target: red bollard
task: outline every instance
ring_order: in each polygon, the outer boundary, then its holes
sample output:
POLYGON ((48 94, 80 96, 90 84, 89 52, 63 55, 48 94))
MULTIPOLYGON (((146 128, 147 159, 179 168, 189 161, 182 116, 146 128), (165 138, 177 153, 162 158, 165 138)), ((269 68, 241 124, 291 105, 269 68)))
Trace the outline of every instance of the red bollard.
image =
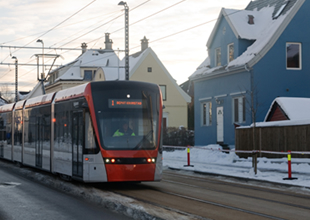
POLYGON ((190 147, 188 144, 187 151, 187 163, 188 161, 187 165, 184 165, 184 167, 193 167, 193 165, 190 165, 190 147))
POLYGON ((288 151, 288 156, 287 154, 288 160, 288 178, 283 178, 283 180, 290 180, 299 179, 297 178, 292 178, 291 163, 291 151, 288 151))

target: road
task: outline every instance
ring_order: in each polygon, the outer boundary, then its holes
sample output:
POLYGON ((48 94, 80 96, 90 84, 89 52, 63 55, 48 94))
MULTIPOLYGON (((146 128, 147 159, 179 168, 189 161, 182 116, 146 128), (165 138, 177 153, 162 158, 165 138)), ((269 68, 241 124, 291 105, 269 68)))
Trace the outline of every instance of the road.
POLYGON ((77 220, 94 219, 131 219, 110 211, 104 208, 88 202, 85 200, 77 198, 47 187, 43 185, 18 175, 14 174, 12 175, 11 168, 8 168, 2 163, 0 167, 0 220, 32 220, 36 219, 45 220, 65 220, 72 219, 77 220))
POLYGON ((162 182, 144 182, 139 184, 117 183, 107 183, 87 184, 75 182, 67 183, 52 175, 32 169, 24 168, 20 169, 12 164, 0 162, 0 220, 13 219, 22 220, 35 219, 83 219, 87 218, 96 219, 116 219, 126 219, 126 217, 115 214, 103 208, 107 204, 113 204, 113 207, 123 207, 117 211, 122 211, 137 219, 232 219, 279 219, 296 219, 301 220, 310 218, 310 190, 297 187, 292 187, 250 180, 246 181, 198 174, 191 172, 171 170, 164 170, 162 182), (85 197, 79 195, 84 195, 93 202, 100 201, 97 205, 78 198, 85 197), (69 192, 60 188, 69 184, 69 192), (36 182, 29 180, 30 173, 36 182), (76 197, 70 196, 64 192, 73 193, 76 197), (30 172, 27 176, 19 170, 30 172), (14 170, 14 177, 10 174, 14 170), (63 191, 54 190, 53 187, 63 191), (55 182, 60 184, 50 184, 55 182), (43 184, 40 178, 44 180, 43 184))
POLYGON ((162 182, 135 184, 124 187, 120 184, 117 186, 104 186, 104 190, 110 190, 116 193, 143 201, 185 214, 197 219, 270 219, 309 219, 310 213, 310 194, 305 194, 303 191, 295 192, 286 187, 265 187, 269 184, 259 184, 253 185, 246 183, 227 182, 210 176, 192 174, 166 170, 164 173, 162 182))

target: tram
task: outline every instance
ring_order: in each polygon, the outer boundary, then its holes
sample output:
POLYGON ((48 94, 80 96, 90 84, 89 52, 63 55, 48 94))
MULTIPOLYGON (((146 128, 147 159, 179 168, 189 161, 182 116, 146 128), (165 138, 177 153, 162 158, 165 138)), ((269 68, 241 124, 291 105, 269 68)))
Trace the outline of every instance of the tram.
POLYGON ((6 105, 0 107, 0 158, 9 160, 57 174, 63 177, 70 178, 85 182, 160 181, 162 177, 162 110, 163 106, 160 88, 156 85, 151 83, 128 81, 104 81, 102 82, 90 82, 79 86, 6 105))

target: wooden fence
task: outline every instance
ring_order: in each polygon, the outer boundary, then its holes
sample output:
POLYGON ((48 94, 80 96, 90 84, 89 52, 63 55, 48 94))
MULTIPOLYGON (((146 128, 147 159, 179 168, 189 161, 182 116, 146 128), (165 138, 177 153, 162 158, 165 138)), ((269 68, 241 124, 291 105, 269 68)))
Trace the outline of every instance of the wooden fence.
MULTIPOLYGON (((296 151, 310 151, 310 125, 296 125, 294 126, 285 126, 263 127, 257 127, 256 126, 254 130, 253 127, 245 128, 237 128, 235 131, 235 144, 236 150, 254 150, 275 151, 279 152, 296 151), (253 129, 255 134, 255 146, 253 146, 253 129)), ((259 154, 259 156, 271 158, 278 158, 283 157, 283 155, 267 154, 259 154)), ((298 155, 292 154, 292 157, 298 158, 309 158, 310 155, 298 155)), ((243 157, 248 157, 252 155, 247 154, 238 154, 238 156, 243 157)))

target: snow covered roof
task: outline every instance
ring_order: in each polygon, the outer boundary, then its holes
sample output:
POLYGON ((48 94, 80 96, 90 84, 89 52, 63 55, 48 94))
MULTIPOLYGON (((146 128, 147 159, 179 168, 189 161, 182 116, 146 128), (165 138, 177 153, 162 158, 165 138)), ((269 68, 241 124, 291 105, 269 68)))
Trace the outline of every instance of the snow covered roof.
POLYGON ((222 9, 216 24, 207 43, 207 47, 210 47, 217 32, 221 19, 225 18, 238 39, 256 40, 252 45, 248 47, 246 51, 227 65, 223 67, 216 67, 211 69, 207 69, 201 72, 196 72, 189 78, 194 78, 203 76, 219 74, 237 68, 246 68, 254 66, 270 49, 274 44, 290 22, 305 1, 306 0, 293 0, 289 1, 285 0, 257 0, 255 1, 251 1, 245 10, 222 9), (254 24, 249 24, 249 15, 254 17, 254 24))
MULTIPOLYGON (((256 128, 257 127, 265 127, 286 126, 303 125, 310 124, 310 98, 306 98, 286 97, 277 97, 272 103, 268 111, 264 120, 264 122, 259 122, 255 123, 256 128), (275 104, 276 102, 285 113, 288 116, 289 120, 275 121, 267 121, 267 119, 272 110, 272 109, 275 104)), ((240 129, 245 128, 251 127, 254 125, 253 124, 250 126, 241 126, 240 129)))
POLYGON ((309 119, 310 121, 310 98, 298 98, 282 97, 278 97, 273 101, 267 114, 264 121, 266 122, 268 116, 272 109, 272 108, 276 102, 277 103, 285 113, 291 121, 296 120, 304 120, 309 119))
POLYGON ((118 79, 118 67, 120 62, 118 57, 113 50, 108 50, 88 49, 75 60, 66 65, 54 70, 54 71, 50 73, 57 71, 59 72, 58 77, 55 82, 62 80, 83 80, 83 77, 81 75, 81 68, 102 68, 105 74, 106 80, 114 80, 118 79))
POLYGON ((198 66, 196 70, 190 77, 190 78, 194 78, 197 75, 199 75, 206 71, 210 69, 210 59, 208 56, 199 66, 199 68, 198 66))

